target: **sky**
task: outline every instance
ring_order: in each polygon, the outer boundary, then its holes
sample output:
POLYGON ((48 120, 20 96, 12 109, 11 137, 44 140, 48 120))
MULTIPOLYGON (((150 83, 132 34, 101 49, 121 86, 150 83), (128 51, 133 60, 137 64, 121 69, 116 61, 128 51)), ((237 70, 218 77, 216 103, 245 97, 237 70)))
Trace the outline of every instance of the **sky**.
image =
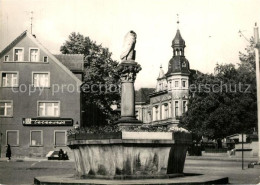
POLYGON ((248 45, 247 39, 253 36, 253 30, 255 22, 260 23, 260 0, 0 0, 0 52, 11 42, 25 30, 30 30, 30 23, 31 11, 33 11, 33 33, 37 38, 48 50, 54 54, 60 53, 59 49, 68 37, 71 32, 78 32, 90 38, 103 46, 108 48, 113 53, 112 58, 120 62, 120 55, 123 43, 123 38, 128 31, 133 30, 137 33, 136 54, 136 61, 142 66, 142 70, 137 76, 135 85, 136 89, 143 87, 155 87, 159 71, 160 65, 167 72, 168 63, 172 56, 172 52, 171 43, 176 33, 177 27, 177 14, 179 14, 179 28, 182 36, 186 43, 185 54, 190 63, 190 68, 198 70, 205 73, 213 73, 216 63, 231 63, 235 64, 239 63, 239 51, 245 52, 244 48, 248 45), (240 36, 239 30, 241 30, 245 38, 240 36))

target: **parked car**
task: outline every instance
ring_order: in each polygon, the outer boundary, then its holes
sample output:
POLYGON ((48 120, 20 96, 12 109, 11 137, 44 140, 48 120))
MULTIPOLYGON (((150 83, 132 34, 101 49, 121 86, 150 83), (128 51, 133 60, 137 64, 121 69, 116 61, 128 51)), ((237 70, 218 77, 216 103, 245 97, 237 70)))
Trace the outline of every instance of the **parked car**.
POLYGON ((63 152, 62 148, 60 151, 51 151, 45 156, 49 159, 47 160, 69 160, 68 156, 66 152, 63 152))

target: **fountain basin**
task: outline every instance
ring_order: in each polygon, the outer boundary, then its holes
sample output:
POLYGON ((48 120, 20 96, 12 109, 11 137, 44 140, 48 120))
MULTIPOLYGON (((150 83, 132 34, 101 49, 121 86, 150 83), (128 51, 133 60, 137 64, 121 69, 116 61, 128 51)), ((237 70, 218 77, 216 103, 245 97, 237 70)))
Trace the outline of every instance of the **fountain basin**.
POLYGON ((68 145, 72 150, 74 154, 77 177, 85 178, 123 179, 156 178, 168 178, 182 176, 188 146, 190 145, 192 141, 190 133, 154 132, 123 132, 96 134, 81 133, 68 136, 68 145))

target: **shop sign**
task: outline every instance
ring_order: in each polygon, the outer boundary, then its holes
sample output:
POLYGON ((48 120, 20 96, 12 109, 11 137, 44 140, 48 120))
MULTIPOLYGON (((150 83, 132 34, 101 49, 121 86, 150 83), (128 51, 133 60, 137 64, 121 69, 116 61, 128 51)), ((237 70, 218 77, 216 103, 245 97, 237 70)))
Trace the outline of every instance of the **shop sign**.
POLYGON ((22 124, 25 126, 72 126, 73 124, 73 119, 69 118, 23 118, 22 120, 22 124))

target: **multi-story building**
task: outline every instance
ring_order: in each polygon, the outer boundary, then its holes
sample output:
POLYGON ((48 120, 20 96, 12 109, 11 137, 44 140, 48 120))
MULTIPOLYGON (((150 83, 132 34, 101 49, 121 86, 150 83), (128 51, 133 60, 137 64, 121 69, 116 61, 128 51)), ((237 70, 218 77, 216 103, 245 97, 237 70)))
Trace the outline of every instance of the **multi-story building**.
POLYGON ((136 110, 137 118, 144 123, 150 123, 154 125, 178 125, 180 116, 187 111, 187 107, 189 91, 189 78, 191 71, 189 65, 189 61, 185 57, 185 42, 180 33, 179 28, 172 42, 173 55, 169 62, 168 66, 168 70, 166 74, 165 74, 161 66, 160 71, 157 80, 157 84, 154 92, 150 93, 147 91, 146 97, 149 97, 149 100, 144 98, 140 98, 139 95, 143 90, 141 89, 137 93, 136 110))
POLYGON ((83 68, 83 55, 53 55, 43 46, 39 42, 35 36, 25 31, 6 47, 0 54, 0 156, 5 157, 6 145, 10 143, 13 156, 44 157, 49 151, 62 149, 66 151, 70 150, 66 146, 66 134, 67 130, 79 124, 81 120, 81 99, 80 86, 82 82, 83 68))

